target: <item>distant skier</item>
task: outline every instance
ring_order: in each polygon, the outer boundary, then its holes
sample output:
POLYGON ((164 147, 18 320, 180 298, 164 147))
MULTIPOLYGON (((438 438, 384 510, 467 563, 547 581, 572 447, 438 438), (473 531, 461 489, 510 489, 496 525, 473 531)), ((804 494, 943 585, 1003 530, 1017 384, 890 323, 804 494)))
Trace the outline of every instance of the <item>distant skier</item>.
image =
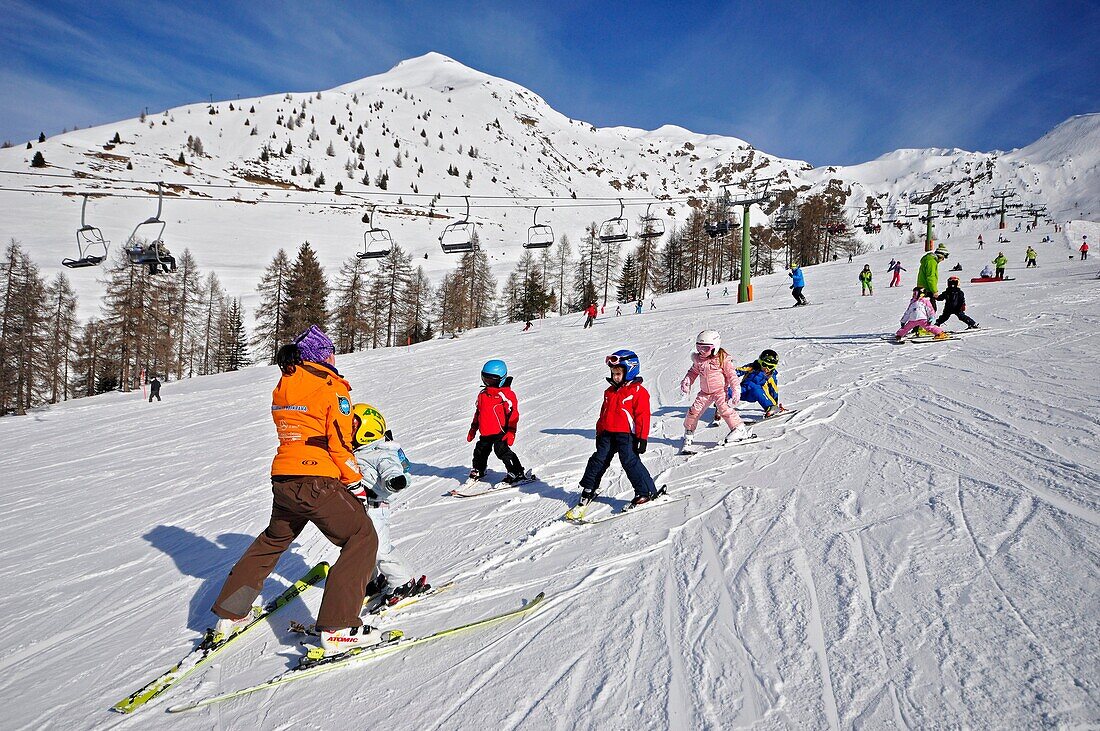
POLYGON ((498 359, 486 361, 481 372, 482 387, 477 396, 474 415, 467 437, 467 442, 472 442, 480 431, 480 436, 474 449, 472 465, 469 476, 472 480, 482 480, 487 468, 488 456, 492 451, 504 464, 508 473, 502 482, 511 483, 524 479, 527 475, 519 459, 511 448, 515 440, 519 419, 518 400, 511 386, 513 378, 509 376, 505 362, 498 359))
POLYGON ((273 392, 270 410, 280 442, 271 470, 273 499, 269 524, 232 568, 211 610, 220 618, 209 636, 217 642, 239 632, 251 619, 253 604, 280 556, 312 521, 327 539, 341 548, 340 556, 328 576, 316 623, 325 653, 339 653, 379 641, 377 629, 363 624, 360 615, 365 589, 374 566, 378 542, 376 532, 361 504, 348 492, 358 488, 362 476, 346 441, 352 430, 350 386, 335 368, 335 348, 328 336, 315 325, 278 350, 275 357, 282 374, 273 392))
POLYGON ((383 605, 392 605, 405 598, 431 589, 425 576, 418 576, 410 570, 404 558, 396 549, 390 537, 390 505, 400 492, 410 486, 409 461, 387 427, 385 419, 381 412, 369 404, 357 403, 352 408, 352 427, 351 440, 352 452, 363 477, 363 481, 353 495, 365 505, 378 536, 378 549, 374 574, 365 591, 366 596, 381 595, 383 605))
POLYGON ((531 329, 532 327, 532 323, 530 320, 526 320, 524 328, 523 327, 523 332, 525 332, 531 329))
POLYGON ((684 421, 685 432, 681 450, 687 450, 693 443, 695 431, 702 413, 710 404, 714 404, 718 415, 724 420, 730 431, 723 440, 727 443, 747 439, 751 435, 736 412, 737 398, 729 399, 727 389, 738 383, 735 368, 726 351, 721 348, 721 338, 719 332, 712 330, 704 330, 698 334, 695 344, 695 350, 690 356, 692 363, 680 384, 681 393, 688 394, 694 382, 699 379, 700 390, 689 409, 684 421))
POLYGON ((889 286, 892 287, 900 286, 901 272, 903 271, 907 271, 901 264, 900 259, 892 262, 888 270, 892 272, 892 278, 889 286))
POLYGON ((937 340, 945 339, 949 336, 941 329, 930 322, 935 310, 926 291, 919 286, 914 288, 911 300, 901 320, 901 327, 895 334, 896 339, 899 343, 913 330, 919 328, 933 334, 937 340))
POLYGON ((861 296, 873 295, 872 279, 873 275, 869 264, 865 264, 863 269, 859 275, 859 279, 861 286, 861 296))
POLYGON ((853 259, 853 254, 851 253, 849 253, 848 258, 848 262, 846 263, 852 263, 853 259))
POLYGON ((160 393, 161 387, 161 383, 155 375, 150 382, 150 389, 149 402, 151 403, 155 397, 159 403, 161 400, 160 393))
POLYGON ((993 260, 993 264, 995 267, 995 277, 998 279, 1004 279, 1005 271, 1008 261, 1003 252, 999 252, 997 257, 993 260))
POLYGON ((638 300, 636 304, 635 310, 635 314, 642 314, 643 308, 643 302, 642 300, 638 300))
POLYGON ((983 236, 979 233, 977 240, 978 245, 977 249, 982 250, 984 246, 983 236))
POLYGON ((1030 268, 1037 267, 1037 252, 1029 245, 1025 253, 1025 261, 1026 263, 1025 268, 1030 268))
POLYGON ((593 326, 594 321, 597 316, 597 306, 595 302, 591 302, 584 312, 586 320, 582 329, 585 329, 593 326))
POLYGON ((616 313, 615 311, 616 317, 618 317, 622 315, 622 313, 621 306, 617 304, 616 309, 616 313))
POLYGON ((1082 243, 1079 249, 1080 255, 1080 260, 1083 261, 1087 260, 1088 250, 1089 252, 1089 246, 1087 240, 1087 235, 1083 235, 1082 239, 1082 243))
POLYGON ((805 285, 805 279, 801 267, 796 264, 788 271, 788 276, 792 278, 791 290, 796 302, 794 306, 800 306, 809 304, 807 299, 803 296, 802 292, 805 285))
POLYGON ((725 297, 729 295, 728 285, 723 289, 723 295, 721 296, 725 297))
POLYGON ((589 459, 580 482, 582 490, 578 506, 587 505, 597 496, 601 480, 616 453, 635 492, 631 504, 636 506, 651 501, 659 494, 652 477, 639 457, 646 451, 650 425, 650 395, 641 382, 639 357, 632 351, 621 349, 604 359, 610 369, 609 386, 604 393, 603 402, 596 426, 596 450, 589 459))
POLYGON ((966 307, 965 296, 959 285, 959 279, 956 275, 948 278, 947 289, 936 298, 945 302, 943 311, 937 319, 935 325, 940 326, 953 314, 967 325, 967 329, 975 329, 979 327, 977 323, 965 313, 966 307))
MULTIPOLYGON (((928 252, 922 256, 918 272, 916 285, 921 288, 931 297, 935 297, 938 293, 938 265, 949 257, 949 252, 945 245, 941 243, 932 251, 928 252)), ((931 306, 935 312, 935 301, 931 299, 931 306)))
POLYGON ((780 356, 773 350, 767 349, 762 351, 757 360, 736 369, 735 372, 740 379, 740 401, 758 403, 764 411, 764 419, 786 410, 779 401, 777 368, 780 356))
POLYGON ((709 287, 705 289, 705 291, 706 299, 710 300, 710 292, 709 287))
POLYGON ((654 310, 657 309, 655 303, 655 298, 651 298, 650 305, 650 310, 654 310))

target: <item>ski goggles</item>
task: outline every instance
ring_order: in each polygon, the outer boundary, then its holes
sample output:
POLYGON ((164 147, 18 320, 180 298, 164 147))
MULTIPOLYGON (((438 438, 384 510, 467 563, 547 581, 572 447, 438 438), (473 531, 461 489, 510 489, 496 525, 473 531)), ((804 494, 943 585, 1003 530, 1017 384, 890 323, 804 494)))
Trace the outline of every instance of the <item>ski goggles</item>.
POLYGON ((605 363, 609 366, 621 366, 626 367, 628 363, 627 357, 612 354, 605 357, 605 363))
POLYGON ((696 351, 701 355, 707 356, 715 352, 714 346, 707 344, 700 343, 696 343, 696 351))

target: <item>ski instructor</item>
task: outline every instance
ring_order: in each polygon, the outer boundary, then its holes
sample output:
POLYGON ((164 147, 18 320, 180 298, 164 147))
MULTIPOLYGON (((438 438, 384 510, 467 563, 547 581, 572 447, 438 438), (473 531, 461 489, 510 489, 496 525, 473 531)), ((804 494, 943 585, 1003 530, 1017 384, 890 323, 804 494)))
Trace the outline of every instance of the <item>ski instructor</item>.
POLYGON ((921 259, 917 276, 916 286, 922 288, 926 292, 934 312, 936 308, 936 298, 939 292, 938 287, 938 264, 949 257, 948 249, 941 243, 935 249, 924 254, 921 259))
POLYGON ((279 349, 275 358, 282 375, 272 394, 271 412, 280 442, 271 469, 273 499, 270 522, 231 570, 211 611, 220 618, 214 634, 227 638, 246 625, 264 582, 284 552, 310 521, 329 539, 342 550, 329 572, 316 623, 326 655, 377 642, 377 630, 363 625, 360 616, 365 590, 375 564, 378 538, 362 502, 361 474, 349 447, 353 427, 349 383, 336 371, 333 341, 315 325, 279 349))

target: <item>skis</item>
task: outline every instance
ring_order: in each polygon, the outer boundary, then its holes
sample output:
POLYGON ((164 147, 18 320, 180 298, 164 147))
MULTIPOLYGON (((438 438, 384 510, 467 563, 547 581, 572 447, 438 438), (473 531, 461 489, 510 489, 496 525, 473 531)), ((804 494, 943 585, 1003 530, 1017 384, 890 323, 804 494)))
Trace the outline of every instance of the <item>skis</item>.
POLYGON ((126 698, 113 705, 112 710, 123 713, 130 713, 163 693, 195 670, 211 661, 220 651, 271 615, 326 577, 329 570, 329 563, 321 562, 314 567, 301 579, 290 586, 281 594, 262 608, 254 607, 252 620, 236 633, 218 642, 213 642, 209 631, 199 645, 169 670, 126 698))
POLYGON ((367 597, 364 601, 364 607, 369 615, 381 617, 402 610, 434 595, 446 592, 455 587, 457 582, 452 581, 445 584, 433 587, 427 591, 403 598, 391 605, 383 605, 378 596, 367 597))
POLYGON ((489 484, 481 480, 468 480, 459 488, 450 491, 451 497, 463 498, 477 497, 514 488, 537 481, 537 477, 531 470, 527 470, 522 478, 513 482, 500 482, 489 484), (478 485, 483 486, 478 489, 478 485))
POLYGON ((910 337, 908 336, 900 341, 894 336, 884 336, 883 339, 888 342, 898 345, 911 344, 922 344, 942 342, 946 342, 960 339, 957 335, 952 335, 946 338, 939 338, 922 336, 910 337))
POLYGON ((754 443, 760 439, 758 435, 754 433, 750 433, 748 437, 736 441, 726 442, 724 440, 710 446, 696 442, 681 449, 678 454, 685 456, 691 456, 699 454, 705 451, 740 446, 754 443))
POLYGON ((637 506, 628 505, 620 511, 608 513, 591 518, 586 517, 587 510, 593 501, 582 506, 575 506, 566 513, 565 520, 576 525, 592 525, 605 522, 630 515, 656 507, 682 501, 687 499, 687 495, 669 495, 662 487, 660 494, 652 500, 637 506))
POLYGON ((347 666, 360 661, 368 660, 397 652, 461 632, 486 626, 530 613, 543 604, 546 593, 540 593, 521 608, 508 611, 466 624, 450 627, 425 636, 411 638, 401 637, 363 648, 356 648, 347 652, 313 661, 302 667, 290 669, 265 682, 227 693, 169 707, 168 712, 173 713, 188 711, 257 692, 347 666))

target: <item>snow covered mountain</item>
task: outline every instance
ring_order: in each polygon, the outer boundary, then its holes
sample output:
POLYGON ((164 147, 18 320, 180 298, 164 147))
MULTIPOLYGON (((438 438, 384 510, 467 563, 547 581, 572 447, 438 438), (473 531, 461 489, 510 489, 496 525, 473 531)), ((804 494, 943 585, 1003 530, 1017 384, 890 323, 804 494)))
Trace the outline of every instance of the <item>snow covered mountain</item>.
MULTIPOLYGON (((774 178, 773 185, 814 192, 830 186, 847 196, 849 218, 855 223, 868 195, 884 210, 904 210, 907 194, 953 180, 946 203, 953 213, 978 207, 996 188, 1015 187, 1020 201, 1045 204, 1056 220, 1100 217, 1098 162, 1100 114, 1073 117, 1033 144, 1009 153, 933 149, 896 151, 862 165, 820 168, 770 155, 737 138, 698 134, 670 125, 651 131, 623 127, 599 128, 556 112, 531 90, 471 69, 438 53, 403 61, 388 72, 328 90, 188 105, 113 124, 56 135, 41 143, 0 150, 0 169, 30 171, 32 156, 41 151, 48 165, 37 172, 81 176, 76 185, 71 179, 0 176, 5 188, 35 189, 38 194, 0 191, 0 234, 21 240, 47 272, 74 251, 80 199, 47 193, 130 189, 138 198, 92 198, 87 216, 117 247, 136 225, 154 212, 153 186, 97 182, 96 177, 167 183, 166 241, 173 249, 191 248, 203 268, 216 270, 230 294, 250 294, 275 250, 311 240, 329 271, 362 246, 364 201, 352 195, 384 203, 374 220, 417 257, 433 278, 453 264, 435 242, 444 224, 465 213, 462 198, 444 197, 428 210, 432 195, 471 196, 471 217, 482 224, 481 239, 501 275, 520 256, 536 200, 518 203, 499 196, 549 196, 605 199, 587 207, 543 206, 538 217, 577 241, 588 223, 619 214, 617 198, 669 198, 651 211, 681 222, 687 210, 686 198, 718 194, 720 184, 774 178)), ((98 295, 94 269, 73 274, 82 297, 98 295)), ((888 226, 870 244, 894 245, 904 238, 888 226)), ((970 223, 949 218, 940 225, 944 230, 970 223)), ((646 206, 632 205, 626 215, 636 220, 646 206)))
MULTIPOLYGON (((276 439, 268 411, 276 370, 266 366, 165 384, 163 403, 146 403, 139 393, 114 393, 37 410, 28 418, 0 418, 0 467, 8 500, 0 516, 0 647, 0 694, 5 728, 392 728, 396 729, 1083 728, 1099 725, 1100 503, 1097 264, 1070 256, 1085 232, 1095 241, 1100 225, 1074 222, 1063 232, 1011 233, 1009 282, 965 286, 968 310, 984 329, 945 343, 897 346, 881 340, 905 309, 919 245, 808 269, 807 296, 822 306, 793 309, 783 273, 758 278, 756 301, 738 306, 717 287, 660 296, 654 312, 600 318, 590 330, 571 317, 470 331, 460 338, 339 356, 356 398, 380 407, 413 462, 413 482, 395 507, 392 535, 417 570, 454 588, 392 617, 385 626, 420 635, 510 609, 544 589, 546 607, 533 615, 189 714, 168 717, 165 708, 268 679, 292 665, 302 652, 286 623, 313 621, 322 592, 312 590, 161 698, 123 719, 107 709, 190 651, 211 618, 207 610, 229 568, 267 521, 271 496, 266 474, 276 439), (607 523, 582 527, 561 521, 591 448, 609 351, 626 346, 638 351, 654 417, 645 464, 681 501, 607 523), (768 347, 780 352, 780 398, 801 412, 789 421, 758 426, 760 441, 687 459, 676 454, 686 405, 678 389, 697 330, 717 328, 738 365, 768 347), (481 364, 491 356, 507 359, 522 406, 516 452, 542 479, 517 490, 463 501, 447 496, 469 468, 468 426, 481 364), (897 254, 909 268, 903 288, 885 288, 886 263, 897 254), (856 276, 864 261, 875 271, 876 293, 861 298, 856 276), (1024 246, 1039 250, 1039 269, 1023 269, 1024 246)), ((336 550, 311 526, 278 564, 262 595, 267 599, 336 550)), ((632 496, 628 482, 614 465, 603 482, 610 510, 632 496)), ((950 244, 968 277, 989 259, 972 241, 950 244)), ((698 443, 713 444, 720 430, 700 429, 698 443)))

